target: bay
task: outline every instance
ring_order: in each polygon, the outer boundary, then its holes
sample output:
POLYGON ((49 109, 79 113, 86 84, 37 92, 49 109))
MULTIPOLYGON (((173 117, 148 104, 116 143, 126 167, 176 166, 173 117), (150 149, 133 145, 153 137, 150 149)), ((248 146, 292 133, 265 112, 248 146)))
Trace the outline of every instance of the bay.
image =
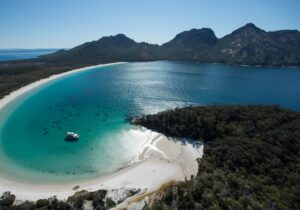
POLYGON ((277 68, 232 66, 217 64, 205 64, 178 62, 158 61, 155 62, 127 63, 103 67, 98 67, 82 72, 72 74, 47 83, 19 98, 3 109, 0 114, 0 173, 15 179, 36 182, 54 182, 84 179, 105 175, 117 170, 127 164, 135 158, 141 147, 147 140, 147 133, 140 128, 130 125, 128 121, 129 117, 153 113, 177 107, 192 105, 210 105, 217 104, 221 105, 240 104, 275 104, 289 109, 300 110, 300 68, 277 68), (75 142, 66 142, 64 138, 67 131, 73 131, 80 134, 80 139, 75 142))

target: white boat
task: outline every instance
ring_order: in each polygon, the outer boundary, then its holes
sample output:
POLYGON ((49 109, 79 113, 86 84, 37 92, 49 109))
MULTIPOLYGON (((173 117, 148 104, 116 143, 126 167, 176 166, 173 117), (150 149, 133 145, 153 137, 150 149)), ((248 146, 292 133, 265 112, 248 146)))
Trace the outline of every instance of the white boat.
POLYGON ((69 140, 78 140, 80 136, 76 133, 72 132, 67 132, 66 135, 66 139, 69 140))

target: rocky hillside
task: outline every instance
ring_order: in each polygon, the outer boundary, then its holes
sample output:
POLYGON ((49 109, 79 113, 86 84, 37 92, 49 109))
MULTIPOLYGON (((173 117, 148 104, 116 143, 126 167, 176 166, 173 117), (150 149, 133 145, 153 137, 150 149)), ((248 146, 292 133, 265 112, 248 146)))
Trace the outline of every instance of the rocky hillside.
POLYGON ((171 60, 197 61, 197 60, 201 59, 202 61, 206 61, 210 54, 212 49, 214 49, 218 42, 218 38, 217 38, 212 30, 208 28, 201 29, 194 29, 180 33, 175 38, 161 46, 163 54, 162 56, 164 59, 171 60))
POLYGON ((299 65, 300 59, 300 31, 287 31, 267 32, 257 27, 253 24, 248 24, 243 27, 220 39, 214 53, 217 60, 217 62, 234 64, 249 65, 265 65, 278 66, 299 65))
POLYGON ((83 64, 87 65, 100 63, 122 61, 140 61, 163 60, 188 61, 205 62, 211 63, 214 62, 230 64, 247 65, 276 66, 300 66, 300 32, 296 30, 284 30, 272 32, 267 32, 259 28, 250 22, 244 26, 221 38, 217 38, 212 30, 208 28, 194 29, 180 33, 172 40, 160 46, 146 43, 138 43, 122 34, 114 36, 103 37, 97 41, 88 42, 67 51, 61 51, 54 54, 41 57, 39 60, 44 62, 50 61, 58 63, 83 64))

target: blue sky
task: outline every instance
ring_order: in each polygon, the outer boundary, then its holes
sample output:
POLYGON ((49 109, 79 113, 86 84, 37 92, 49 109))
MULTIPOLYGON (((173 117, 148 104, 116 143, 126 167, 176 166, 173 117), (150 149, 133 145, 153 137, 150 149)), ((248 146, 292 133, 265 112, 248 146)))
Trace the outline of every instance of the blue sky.
POLYGON ((219 38, 229 33, 233 30, 249 22, 253 22, 259 27, 268 31, 272 30, 287 29, 296 29, 300 30, 300 0, 161 0, 157 1, 151 0, 0 0, 0 48, 69 48, 88 41, 96 40, 103 36, 123 33, 139 42, 143 41, 160 44, 170 40, 178 33, 193 28, 197 28, 208 27, 213 29, 219 38))

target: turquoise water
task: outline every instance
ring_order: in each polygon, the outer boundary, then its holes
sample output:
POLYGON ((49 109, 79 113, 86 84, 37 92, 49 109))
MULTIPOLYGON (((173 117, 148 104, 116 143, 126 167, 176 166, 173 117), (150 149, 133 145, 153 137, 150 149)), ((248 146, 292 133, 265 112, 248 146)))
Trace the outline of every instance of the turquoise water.
POLYGON ((52 182, 89 178, 107 174, 123 166, 136 156, 142 144, 146 141, 147 137, 140 129, 130 125, 126 119, 130 116, 152 113, 179 106, 217 104, 277 104, 287 108, 300 110, 300 68, 262 68, 242 67, 213 64, 203 64, 172 62, 144 62, 142 63, 130 63, 96 68, 83 72, 76 73, 50 82, 18 99, 0 112, 0 150, 0 173, 18 179, 39 182, 52 182), (67 131, 74 131, 80 134, 80 139, 76 142, 65 142, 64 138, 67 131))

